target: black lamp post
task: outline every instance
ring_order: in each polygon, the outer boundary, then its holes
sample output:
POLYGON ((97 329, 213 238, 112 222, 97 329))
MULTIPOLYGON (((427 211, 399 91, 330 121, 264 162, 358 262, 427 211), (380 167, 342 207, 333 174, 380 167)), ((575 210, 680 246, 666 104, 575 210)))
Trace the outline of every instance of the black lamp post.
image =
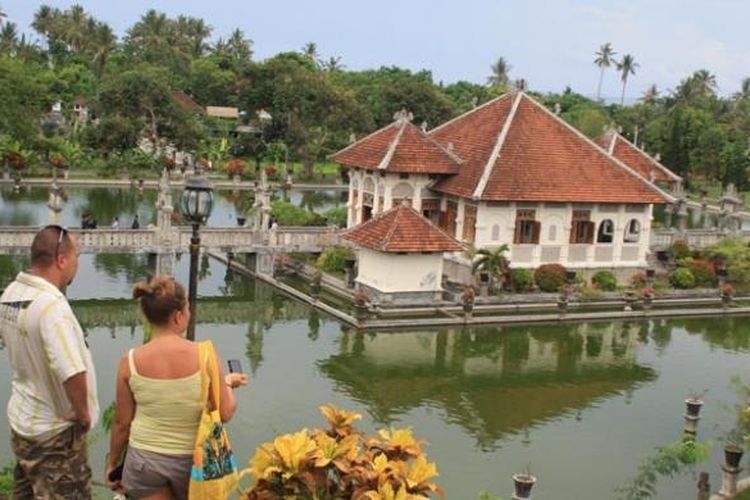
POLYGON ((207 221, 213 208, 213 190, 211 182, 198 170, 194 175, 186 180, 180 203, 181 212, 184 218, 192 224, 192 236, 190 242, 190 269, 188 297, 191 315, 187 331, 187 340, 195 340, 195 329, 197 298, 197 274, 200 245, 199 226, 207 221))

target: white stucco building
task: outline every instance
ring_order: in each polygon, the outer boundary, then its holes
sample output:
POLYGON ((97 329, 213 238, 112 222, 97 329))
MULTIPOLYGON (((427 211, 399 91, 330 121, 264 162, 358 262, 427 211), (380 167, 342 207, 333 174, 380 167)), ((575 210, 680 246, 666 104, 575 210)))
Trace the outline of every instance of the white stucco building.
POLYGON ((443 252, 461 252, 464 248, 457 241, 403 202, 391 209, 345 232, 342 237, 357 246, 358 270, 355 281, 359 287, 382 302, 386 302, 401 299, 415 299, 438 300, 442 298, 443 252))
MULTIPOLYGON (((496 247, 504 243, 509 245, 511 266, 533 268, 545 263, 559 263, 571 269, 625 269, 646 267, 653 204, 673 203, 674 198, 640 173, 589 139, 523 92, 512 92, 497 98, 427 132, 415 127, 405 113, 399 113, 394 122, 333 155, 331 159, 350 169, 348 227, 354 227, 406 199, 414 209, 460 241, 476 248, 496 247)), ((452 261, 468 265, 467 260, 459 254, 445 255, 452 261)))

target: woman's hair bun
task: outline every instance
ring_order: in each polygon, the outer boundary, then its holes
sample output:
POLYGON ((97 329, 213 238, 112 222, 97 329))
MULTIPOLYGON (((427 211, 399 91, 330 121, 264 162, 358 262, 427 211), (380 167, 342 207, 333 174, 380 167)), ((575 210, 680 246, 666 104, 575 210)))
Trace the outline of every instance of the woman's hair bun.
POLYGON ((150 284, 146 282, 139 282, 134 286, 133 293, 133 299, 139 299, 143 297, 152 296, 154 295, 155 291, 154 287, 150 284))

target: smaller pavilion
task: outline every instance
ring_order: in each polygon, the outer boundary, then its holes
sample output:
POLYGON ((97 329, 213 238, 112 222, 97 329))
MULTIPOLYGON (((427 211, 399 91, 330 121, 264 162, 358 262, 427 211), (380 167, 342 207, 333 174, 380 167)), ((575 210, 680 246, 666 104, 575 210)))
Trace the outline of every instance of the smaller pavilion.
POLYGON ((416 211, 405 201, 397 206, 345 232, 342 237, 357 246, 358 259, 357 286, 371 298, 381 302, 400 302, 412 300, 440 300, 442 296, 443 253, 464 251, 463 245, 416 211))

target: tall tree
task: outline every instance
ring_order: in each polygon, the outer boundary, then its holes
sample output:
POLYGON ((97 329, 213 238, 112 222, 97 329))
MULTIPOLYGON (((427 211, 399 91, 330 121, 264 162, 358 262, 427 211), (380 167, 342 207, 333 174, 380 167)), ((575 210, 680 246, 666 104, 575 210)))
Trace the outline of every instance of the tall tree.
POLYGON ((596 57, 594 60, 595 65, 600 68, 600 76, 597 88, 597 100, 601 100, 601 89, 605 70, 611 66, 615 61, 613 58, 616 54, 612 48, 611 43, 607 42, 595 53, 596 57))
POLYGON ((316 42, 307 42, 303 47, 301 52, 305 56, 317 64, 319 54, 316 42))
POLYGON ((19 42, 18 38, 17 25, 12 22, 6 22, 0 29, 0 53, 14 56, 19 42))
POLYGON ((488 78, 488 85, 493 86, 506 86, 509 81, 509 74, 513 67, 506 61, 504 57, 499 57, 495 63, 491 67, 492 74, 488 78))
POLYGON ((651 105, 655 105, 659 96, 659 92, 656 84, 651 84, 642 95, 641 100, 644 104, 651 105))
POLYGON ((734 95, 735 99, 740 100, 750 100, 750 77, 744 77, 741 82, 739 91, 734 95))
POLYGON ((620 62, 617 63, 617 68, 620 73, 621 77, 622 85, 621 106, 624 105, 625 92, 628 79, 630 75, 635 75, 636 69, 640 66, 635 61, 633 56, 629 54, 625 54, 620 62))
POLYGON ((345 66, 341 62, 341 56, 332 56, 322 64, 326 71, 331 72, 339 71, 343 70, 345 66))

